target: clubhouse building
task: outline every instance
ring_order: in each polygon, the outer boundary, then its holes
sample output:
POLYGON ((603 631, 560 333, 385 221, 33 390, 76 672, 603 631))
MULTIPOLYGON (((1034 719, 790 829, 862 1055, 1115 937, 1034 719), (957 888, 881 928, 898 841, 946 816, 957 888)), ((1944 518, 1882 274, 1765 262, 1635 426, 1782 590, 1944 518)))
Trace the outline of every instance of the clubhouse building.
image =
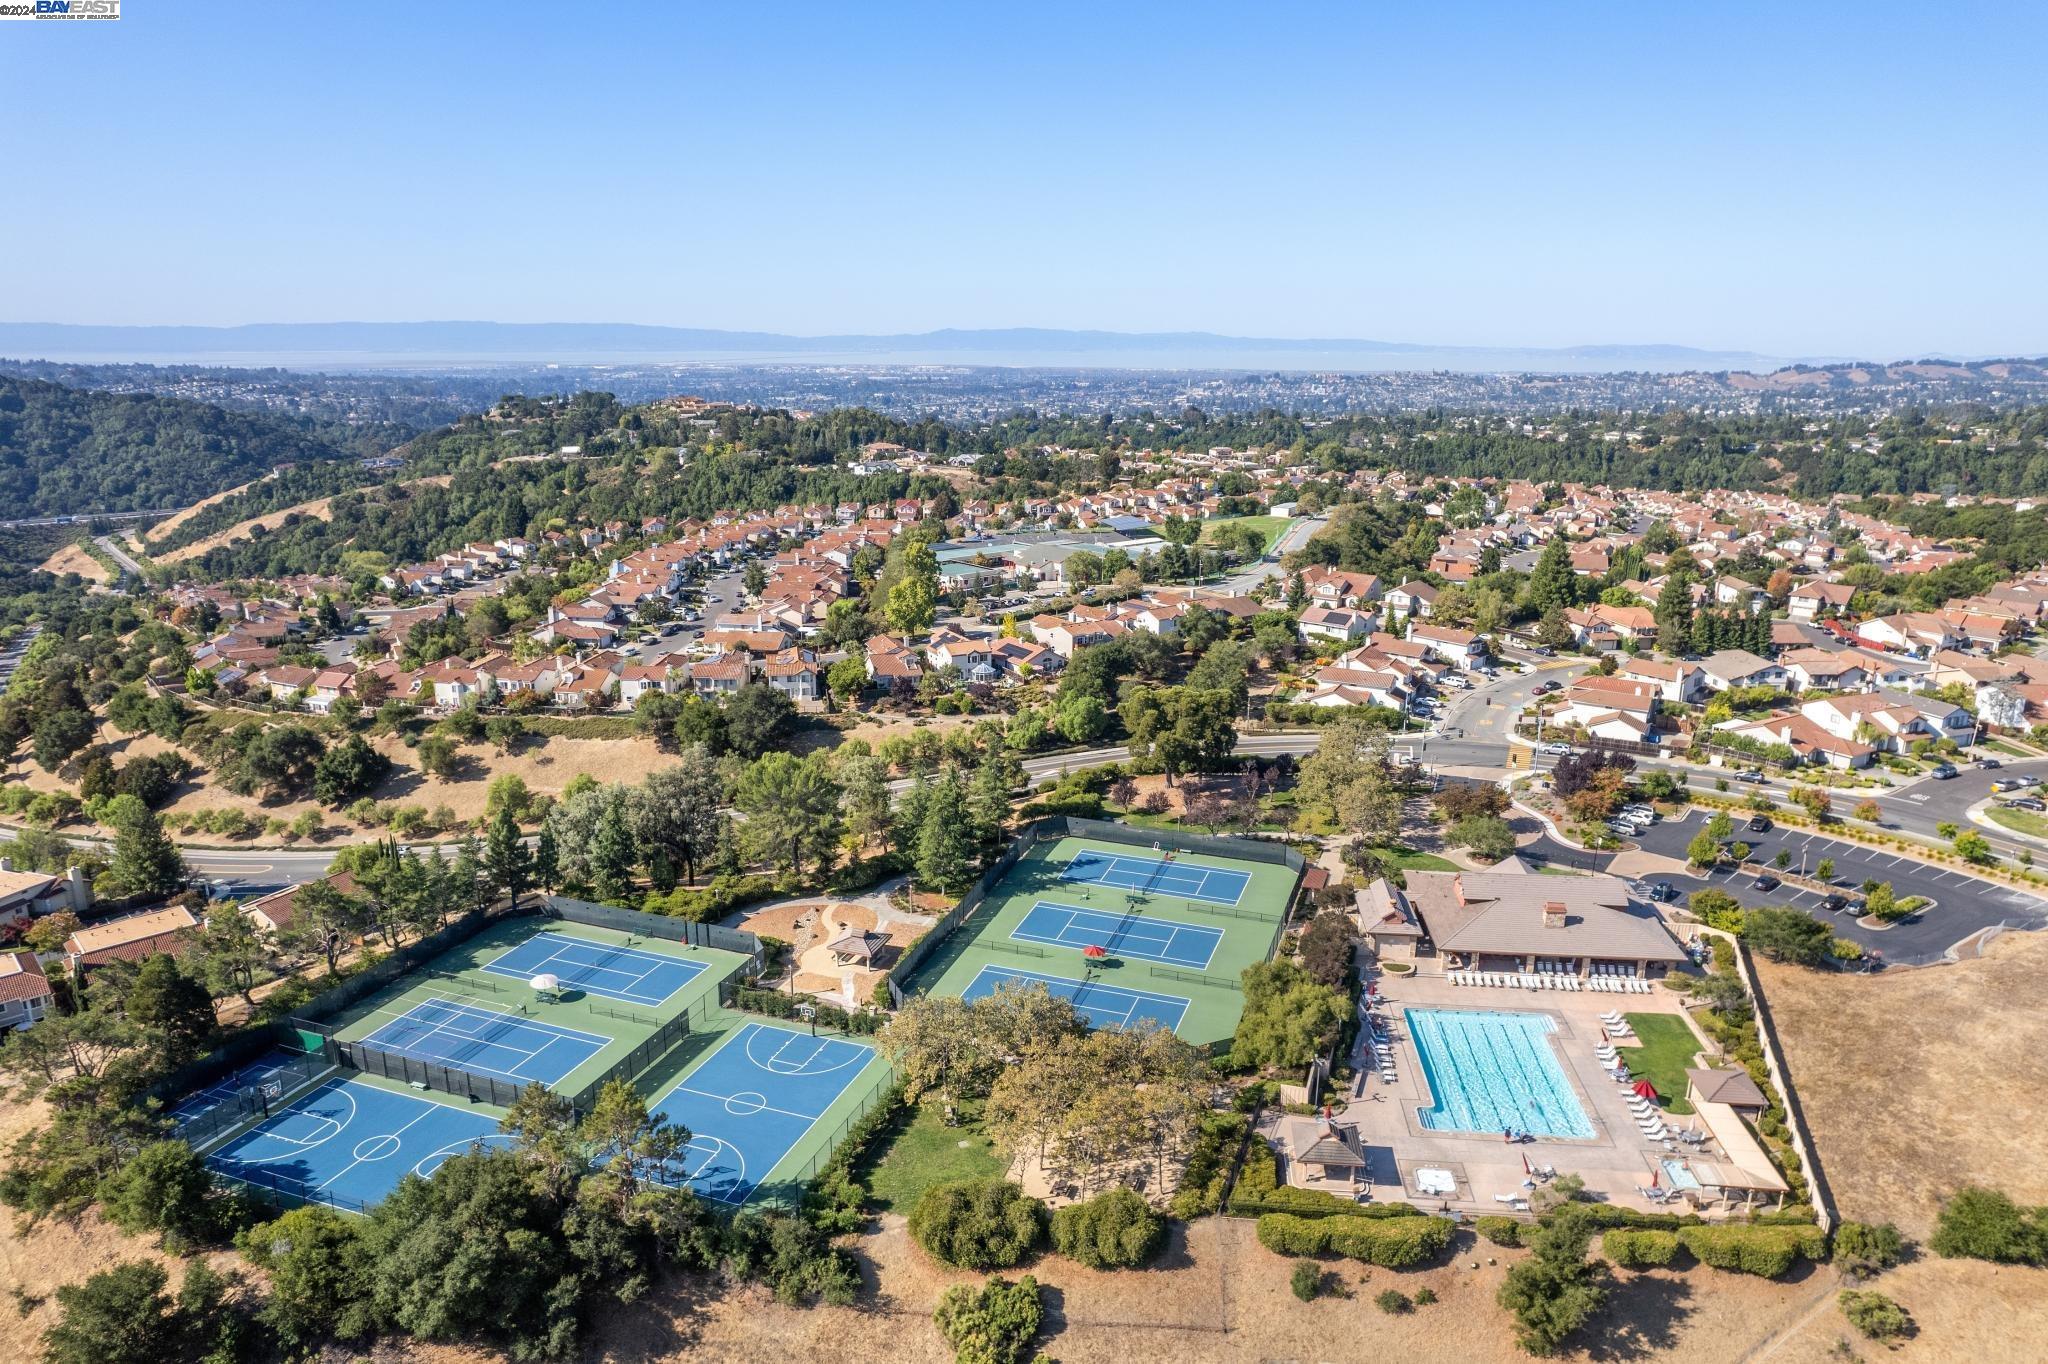
POLYGON ((1609 875, 1555 876, 1530 874, 1522 863, 1510 858, 1505 870, 1440 872, 1408 871, 1404 890, 1381 879, 1358 893, 1360 929, 1381 956, 1399 960, 1431 947, 1447 969, 1518 973, 1654 977, 1688 959, 1652 907, 1632 897, 1624 880, 1609 875))

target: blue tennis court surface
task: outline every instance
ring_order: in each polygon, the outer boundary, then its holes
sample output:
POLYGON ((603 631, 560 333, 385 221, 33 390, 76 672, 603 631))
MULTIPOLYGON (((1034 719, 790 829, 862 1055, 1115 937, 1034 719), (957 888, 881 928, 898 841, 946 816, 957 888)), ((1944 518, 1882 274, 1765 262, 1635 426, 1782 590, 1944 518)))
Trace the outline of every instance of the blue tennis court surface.
POLYGON ((1237 905, 1250 881, 1249 872, 1203 867, 1159 858, 1081 851, 1068 862, 1062 874, 1065 879, 1218 904, 1237 905))
POLYGON ((996 966, 983 966, 961 996, 969 1002, 991 995, 1003 986, 1041 984, 1055 997, 1067 999, 1083 1014, 1091 1027, 1129 1027, 1150 1020, 1170 1030, 1177 1028, 1191 1002, 1185 998, 1134 990, 1095 982, 1086 982, 996 966))
POLYGON ((731 1206, 742 1205, 876 1056, 872 1047, 751 1022, 738 1029, 660 1101, 655 1110, 692 1133, 686 1165, 677 1175, 700 1195, 731 1206))
POLYGON ((511 1138, 499 1133, 495 1121, 480 1114, 357 1081, 334 1078, 206 1156, 207 1165, 226 1177, 339 1207, 357 1209, 381 1201, 407 1172, 429 1176, 450 1156, 468 1151, 475 1144, 510 1146, 511 1138))
POLYGON ((459 1001, 437 998, 418 1003, 402 1016, 386 1022, 361 1041, 369 1046, 519 1083, 538 1082, 552 1086, 612 1043, 610 1038, 577 1031, 459 1001))
POLYGON ((562 986, 632 1004, 655 1005, 665 1002, 706 969, 707 964, 625 947, 618 947, 551 932, 541 932, 483 966, 481 970, 526 981, 539 974, 553 974, 562 986))
POLYGON ((1171 920, 1071 907, 1043 901, 1036 903, 1009 935, 1016 940, 1082 949, 1097 945, 1114 955, 1133 957, 1197 969, 1206 969, 1223 937, 1221 929, 1184 924, 1171 920))

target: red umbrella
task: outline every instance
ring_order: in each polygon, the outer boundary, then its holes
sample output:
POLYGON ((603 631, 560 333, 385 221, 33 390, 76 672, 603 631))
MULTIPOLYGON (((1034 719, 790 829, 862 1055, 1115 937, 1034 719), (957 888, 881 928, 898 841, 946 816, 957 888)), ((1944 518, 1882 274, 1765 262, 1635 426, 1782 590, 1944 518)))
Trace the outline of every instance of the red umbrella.
POLYGON ((1638 1079, 1633 1087, 1633 1093, 1651 1102, 1657 1101, 1659 1097, 1652 1083, 1645 1079, 1638 1079))
POLYGON ((1108 954, 1105 948, 1098 944, 1092 944, 1083 949, 1084 958, 1093 959, 1104 959, 1108 954))
POLYGON ((1532 1174, 1530 1163, 1525 1152, 1522 1156, 1522 1162, 1524 1166, 1525 1175, 1532 1174))
POLYGON ((1652 1175, 1652 1188, 1656 1188, 1660 1187, 1659 1181, 1661 1172, 1658 1167, 1653 1166, 1652 1175))

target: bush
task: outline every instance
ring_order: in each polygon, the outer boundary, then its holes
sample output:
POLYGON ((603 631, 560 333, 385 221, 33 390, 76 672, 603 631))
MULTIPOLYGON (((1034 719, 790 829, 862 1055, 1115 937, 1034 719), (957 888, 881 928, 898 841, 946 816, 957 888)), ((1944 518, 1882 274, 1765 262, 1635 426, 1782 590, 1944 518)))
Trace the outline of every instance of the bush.
POLYGON ((944 1292, 934 1313, 934 1320, 947 1342, 955 1348, 957 1364, 1018 1364, 1030 1358, 1030 1347, 1041 1326, 1043 1314, 1038 1285, 1028 1274, 1013 1284, 999 1277, 991 1279, 978 1290, 966 1285, 955 1285, 944 1292))
POLYGON ((1672 1231, 1618 1228, 1605 1232, 1602 1238, 1603 1253, 1619 1267, 1631 1269, 1662 1268, 1671 1264, 1680 1246, 1679 1233, 1672 1231))
POLYGON ((916 1241, 932 1257, 950 1266, 984 1271, 1012 1267, 1025 1261, 1037 1248, 1044 1233, 1045 1211, 1043 1203, 1024 1194, 1018 1187, 998 1178, 935 1184, 923 1194, 909 1216, 909 1230, 916 1241))
POLYGON ((1300 1301, 1311 1301, 1321 1294, 1325 1276, 1324 1270, 1315 1260, 1304 1258, 1295 1261, 1290 1276, 1290 1289, 1300 1301))
POLYGON ((1774 1279, 1786 1274, 1801 1257, 1818 1261, 1826 1254, 1826 1235, 1816 1227, 1799 1225, 1728 1225, 1685 1227, 1677 1233, 1679 1241, 1702 1263, 1725 1271, 1751 1274, 1774 1279))
POLYGON ((1416 1306, 1427 1306, 1435 1304, 1439 1299, 1433 1290, 1425 1286, 1416 1292, 1413 1300, 1416 1306))
POLYGON ((1872 1291, 1844 1290, 1837 1299, 1847 1320, 1866 1337, 1878 1340, 1889 1340, 1904 1334, 1911 1323, 1908 1314, 1898 1303, 1881 1293, 1872 1291))
POLYGON ((1177 1218, 1188 1220, 1217 1211, 1220 1206, 1230 1158, 1241 1144, 1249 1128, 1249 1119, 1240 1112, 1210 1114, 1204 1118, 1171 1203, 1171 1212, 1177 1218))
POLYGON ((1055 1250, 1091 1269, 1133 1268, 1156 1255, 1165 1240, 1165 1223, 1138 1193, 1128 1189, 1114 1189, 1089 1200, 1061 1208, 1052 1217, 1051 1236, 1055 1250))
POLYGON ((1449 1245, 1456 1225, 1447 1218, 1420 1215, 1303 1217, 1282 1213, 1262 1215, 1257 1222, 1257 1237, 1267 1249, 1286 1256, 1336 1254, 1384 1268, 1408 1269, 1440 1255, 1449 1245))
POLYGON ((1854 1276, 1870 1275, 1891 1268, 1899 1262, 1904 1247, 1898 1228, 1889 1223, 1875 1225, 1845 1221, 1835 1231, 1832 1244, 1832 1258, 1837 1267, 1854 1276))
POLYGON ((1502 1216, 1481 1216, 1474 1222, 1474 1228, 1478 1235, 1497 1246, 1513 1248, 1521 1245, 1523 1224, 1513 1218, 1502 1216))
POLYGON ((2048 1208, 2022 1208, 2003 1193, 1979 1187, 1964 1187, 1942 1207, 1935 1232, 1929 1243, 1935 1253, 1946 1258, 1976 1258, 1995 1262, 2039 1265, 2048 1262, 2048 1208))
POLYGON ((1392 1315, 1407 1313, 1413 1310, 1413 1303, 1407 1295, 1395 1289, 1389 1288, 1379 1293, 1375 1298, 1376 1305, 1382 1312, 1392 1315))

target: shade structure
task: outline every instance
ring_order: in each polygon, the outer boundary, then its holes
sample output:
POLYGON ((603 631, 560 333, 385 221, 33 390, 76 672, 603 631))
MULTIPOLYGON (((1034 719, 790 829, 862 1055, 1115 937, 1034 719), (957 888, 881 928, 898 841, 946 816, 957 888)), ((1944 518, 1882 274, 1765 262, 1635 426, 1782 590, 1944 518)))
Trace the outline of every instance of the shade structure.
POLYGON ((537 991, 553 991, 559 988, 558 978, 552 973, 541 973, 533 976, 530 980, 530 987, 537 991))
POLYGON ((1633 1092, 1644 1099, 1655 1102, 1659 1096, 1653 1084, 1646 1079, 1638 1079, 1633 1086, 1633 1092))
POLYGON ((1099 944, 1090 944, 1082 950, 1084 958, 1096 960, 1104 958, 1108 955, 1106 948, 1099 944))

